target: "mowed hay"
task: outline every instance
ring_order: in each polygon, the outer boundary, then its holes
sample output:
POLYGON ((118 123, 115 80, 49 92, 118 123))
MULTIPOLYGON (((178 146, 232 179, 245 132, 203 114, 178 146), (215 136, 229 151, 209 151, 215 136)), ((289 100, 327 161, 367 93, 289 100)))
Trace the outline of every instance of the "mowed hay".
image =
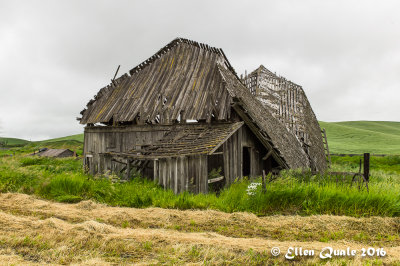
MULTIPOLYGON (((257 217, 253 214, 243 213, 230 214, 214 211, 200 211, 192 210, 184 211, 155 208, 141 209, 110 207, 89 201, 81 202, 77 204, 63 204, 46 201, 22 194, 0 194, 0 239, 1 243, 0 264, 45 263, 65 264, 65 263, 94 265, 114 263, 138 263, 142 264, 163 263, 187 263, 201 264, 206 261, 214 264, 235 263, 257 264, 262 263, 281 263, 286 261, 283 256, 271 257, 269 250, 277 245, 284 252, 289 246, 320 250, 327 246, 339 249, 350 247, 357 250, 371 246, 384 247, 388 254, 381 262, 388 263, 400 262, 400 248, 398 243, 399 219, 374 217, 368 218, 355 218, 331 216, 312 216, 308 217, 288 216, 257 217)), ((311 265, 322 261, 317 257, 307 259, 303 257, 301 261, 311 265)), ((349 258, 339 258, 328 263, 334 265, 346 262, 349 258)), ((350 261, 355 264, 366 263, 358 256, 350 261)))
POLYGON ((319 241, 350 239, 355 242, 370 244, 400 245, 400 218, 379 217, 357 218, 341 216, 318 215, 305 217, 299 216, 271 216, 261 217, 248 213, 227 213, 211 210, 190 210, 184 211, 172 209, 150 208, 143 209, 112 207, 90 201, 85 201, 75 204, 64 204, 41 200, 25 194, 7 193, 0 195, 0 209, 7 212, 38 217, 42 219, 53 217, 70 222, 81 222, 93 220, 119 227, 140 228, 161 228, 187 232, 215 232, 222 235, 238 237, 259 237, 282 240, 319 241), (359 237, 360 232, 364 237, 359 237))

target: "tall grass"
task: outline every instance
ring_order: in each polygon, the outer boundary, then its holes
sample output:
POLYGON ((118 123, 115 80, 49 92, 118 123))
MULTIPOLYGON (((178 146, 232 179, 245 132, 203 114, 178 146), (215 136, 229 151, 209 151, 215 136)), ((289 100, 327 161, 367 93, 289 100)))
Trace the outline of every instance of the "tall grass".
MULTIPOLYGON (((18 156, 14 158, 0 158, 0 192, 19 192, 37 195, 44 198, 64 202, 76 202, 89 199, 115 206, 121 206, 142 208, 151 206, 155 207, 185 209, 213 209, 227 212, 246 211, 260 215, 283 214, 298 214, 302 215, 321 214, 346 215, 355 217, 368 216, 400 216, 400 193, 399 176, 391 172, 387 173, 384 166, 378 171, 373 170, 371 180, 369 193, 365 189, 359 190, 357 186, 351 186, 328 176, 311 176, 292 171, 285 172, 283 176, 274 182, 268 183, 266 193, 262 193, 261 186, 257 186, 252 193, 248 193, 248 187, 253 182, 260 182, 260 178, 251 181, 246 179, 239 180, 218 194, 196 195, 187 192, 176 196, 171 190, 165 190, 152 182, 139 176, 126 183, 112 183, 109 179, 99 176, 94 177, 86 174, 82 171, 81 161, 72 159, 55 159, 18 156)), ((357 161, 349 162, 342 158, 334 160, 334 170, 353 170, 357 168, 357 161)), ((396 162, 397 158, 389 158, 385 163, 396 162)))

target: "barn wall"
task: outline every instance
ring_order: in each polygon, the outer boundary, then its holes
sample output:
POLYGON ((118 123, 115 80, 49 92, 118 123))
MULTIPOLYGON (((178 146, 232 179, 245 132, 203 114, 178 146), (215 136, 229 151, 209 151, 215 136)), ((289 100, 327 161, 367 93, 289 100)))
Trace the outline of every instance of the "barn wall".
POLYGON ((207 160, 207 155, 196 155, 194 156, 183 156, 156 160, 154 170, 154 180, 165 188, 167 189, 171 189, 177 194, 185 191, 189 191, 193 193, 208 193, 208 183, 207 160))
MULTIPOLYGON (((88 169, 91 174, 110 172, 118 172, 125 166, 122 164, 117 162, 113 162, 109 156, 105 156, 99 155, 99 153, 110 152, 121 152, 128 151, 141 146, 151 144, 155 141, 161 139, 169 128, 161 126, 128 126, 126 127, 85 127, 84 138, 84 151, 85 161, 84 163, 88 165, 88 169)), ((153 166, 152 162, 144 172, 144 175, 153 178, 154 173, 152 170, 153 166)))
MULTIPOLYGON (((118 152, 128 151, 138 146, 151 144, 164 136, 168 128, 162 126, 150 127, 146 126, 140 127, 91 127, 85 128, 85 137, 84 148, 85 164, 88 164, 88 169, 91 174, 110 172, 118 172, 125 166, 121 163, 113 162, 109 156, 99 155, 101 153, 113 151, 118 152)), ((208 172, 207 155, 197 155, 195 156, 183 156, 164 159, 159 159, 151 162, 143 174, 153 179, 158 183, 168 189, 172 189, 176 193, 180 193, 184 191, 189 191, 195 193, 208 193, 208 172)))

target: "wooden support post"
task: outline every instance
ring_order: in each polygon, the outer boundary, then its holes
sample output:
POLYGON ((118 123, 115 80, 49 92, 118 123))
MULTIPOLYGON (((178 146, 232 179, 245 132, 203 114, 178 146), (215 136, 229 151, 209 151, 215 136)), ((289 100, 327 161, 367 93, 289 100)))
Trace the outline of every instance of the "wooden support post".
POLYGON ((266 181, 265 170, 263 170, 262 173, 262 193, 266 193, 266 181))
POLYGON ((325 148, 324 148, 326 152, 328 164, 328 167, 331 167, 331 158, 328 144, 326 132, 325 128, 324 127, 322 131, 323 135, 323 143, 325 144, 325 148))
POLYGON ((159 183, 160 178, 159 173, 158 167, 159 169, 158 160, 159 159, 155 159, 154 161, 153 159, 153 180, 155 183, 159 183))

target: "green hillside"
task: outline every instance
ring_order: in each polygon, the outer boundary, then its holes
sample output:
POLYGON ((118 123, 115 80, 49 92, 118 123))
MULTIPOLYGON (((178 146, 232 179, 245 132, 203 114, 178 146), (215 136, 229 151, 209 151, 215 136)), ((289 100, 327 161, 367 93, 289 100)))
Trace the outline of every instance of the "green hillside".
POLYGON ((6 142, 8 147, 9 146, 17 146, 15 145, 21 146, 26 145, 32 143, 37 143, 35 144, 43 143, 41 144, 47 143, 65 141, 72 141, 83 142, 84 140, 84 135, 83 133, 81 134, 77 134, 69 136, 51 139, 39 141, 28 141, 23 139, 13 138, 0 137, 0 142, 6 142))
POLYGON ((82 154, 84 134, 77 134, 75 135, 45 140, 39 141, 32 141, 32 142, 21 139, 11 138, 0 138, 0 142, 6 141, 6 149, 0 150, 0 156, 5 155, 16 153, 30 153, 34 151, 39 149, 44 148, 62 149, 67 148, 77 152, 78 154, 82 154))
POLYGON ((33 142, 28 145, 24 146, 27 148, 34 149, 39 149, 45 147, 49 148, 62 149, 67 148, 76 151, 80 154, 82 150, 83 146, 84 134, 78 134, 74 135, 51 139, 40 141, 33 142))
POLYGON ((15 138, 10 138, 0 137, 0 141, 1 143, 5 143, 8 146, 22 146, 27 144, 30 143, 29 141, 21 139, 15 138))
POLYGON ((41 141, 38 142, 44 142, 49 143, 47 142, 64 141, 70 141, 70 140, 82 142, 84 141, 84 134, 82 133, 83 134, 79 134, 63 137, 57 138, 41 141))
POLYGON ((321 128, 325 128, 327 132, 328 142, 331 153, 342 153, 346 154, 353 153, 361 153, 368 152, 376 154, 400 154, 400 122, 368 121, 331 122, 325 122, 319 121, 321 128))

